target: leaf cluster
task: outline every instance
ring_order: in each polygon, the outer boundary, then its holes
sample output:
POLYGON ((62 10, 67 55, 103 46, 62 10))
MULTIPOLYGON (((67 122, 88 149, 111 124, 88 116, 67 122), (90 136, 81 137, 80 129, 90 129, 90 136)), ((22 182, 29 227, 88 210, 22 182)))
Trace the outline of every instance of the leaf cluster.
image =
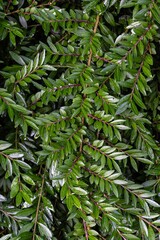
POLYGON ((97 240, 101 239, 118 240, 156 240, 160 238, 159 196, 160 188, 160 151, 159 147, 160 127, 159 54, 160 0, 116 0, 48 1, 15 0, 13 1, 0 1, 0 127, 0 240, 27 240, 58 239, 97 240))

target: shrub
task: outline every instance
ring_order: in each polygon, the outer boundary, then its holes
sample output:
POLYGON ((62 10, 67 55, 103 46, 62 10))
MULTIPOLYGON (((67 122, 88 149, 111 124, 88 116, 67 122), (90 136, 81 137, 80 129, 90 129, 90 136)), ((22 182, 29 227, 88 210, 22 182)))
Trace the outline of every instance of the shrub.
POLYGON ((112 0, 54 1, 15 0, 13 1, 0 1, 0 62, 1 66, 0 77, 0 136, 0 234, 1 240, 10 239, 14 240, 69 239, 80 239, 89 240, 104 239, 117 240, 160 239, 160 226, 158 195, 160 191, 159 139, 160 123, 159 86, 160 82, 159 73, 159 51, 160 0, 112 0))

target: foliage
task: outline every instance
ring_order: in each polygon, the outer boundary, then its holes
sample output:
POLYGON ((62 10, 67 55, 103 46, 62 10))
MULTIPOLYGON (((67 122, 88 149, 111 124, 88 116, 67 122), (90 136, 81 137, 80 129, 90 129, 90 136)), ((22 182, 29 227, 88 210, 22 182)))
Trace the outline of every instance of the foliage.
POLYGON ((0 240, 7 240, 76 239, 97 240, 95 239, 125 240, 148 239, 152 240, 160 238, 159 198, 160 190, 160 151, 158 142, 160 129, 159 55, 158 55, 160 36, 159 32, 160 20, 160 0, 108 0, 58 1, 10 0, 0 2, 0 62, 1 66, 0 77, 0 136, 0 240))

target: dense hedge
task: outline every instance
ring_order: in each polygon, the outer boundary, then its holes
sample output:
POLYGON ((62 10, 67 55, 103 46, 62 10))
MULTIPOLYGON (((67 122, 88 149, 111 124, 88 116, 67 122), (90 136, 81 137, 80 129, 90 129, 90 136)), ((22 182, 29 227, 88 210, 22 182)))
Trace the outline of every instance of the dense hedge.
POLYGON ((60 239, 87 240, 105 239, 110 240, 160 240, 159 198, 160 194, 160 150, 159 146, 160 128, 160 69, 159 65, 160 33, 160 0, 67 0, 63 1, 57 0, 49 1, 21 0, 5 1, 1 0, 0 6, 0 140, 0 240, 27 240, 60 239))

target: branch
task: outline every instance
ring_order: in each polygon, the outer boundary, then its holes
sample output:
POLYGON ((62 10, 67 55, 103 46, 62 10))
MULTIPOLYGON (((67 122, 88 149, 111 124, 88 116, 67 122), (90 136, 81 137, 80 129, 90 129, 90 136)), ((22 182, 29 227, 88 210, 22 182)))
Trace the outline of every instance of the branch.
MULTIPOLYGON (((99 22, 99 20, 100 16, 98 15, 97 15, 95 24, 93 32, 95 33, 93 34, 96 34, 99 22)), ((86 65, 90 66, 91 65, 92 53, 92 49, 90 49, 90 52, 88 60, 88 64, 86 65)), ((92 42, 92 39, 91 40, 92 42)))

